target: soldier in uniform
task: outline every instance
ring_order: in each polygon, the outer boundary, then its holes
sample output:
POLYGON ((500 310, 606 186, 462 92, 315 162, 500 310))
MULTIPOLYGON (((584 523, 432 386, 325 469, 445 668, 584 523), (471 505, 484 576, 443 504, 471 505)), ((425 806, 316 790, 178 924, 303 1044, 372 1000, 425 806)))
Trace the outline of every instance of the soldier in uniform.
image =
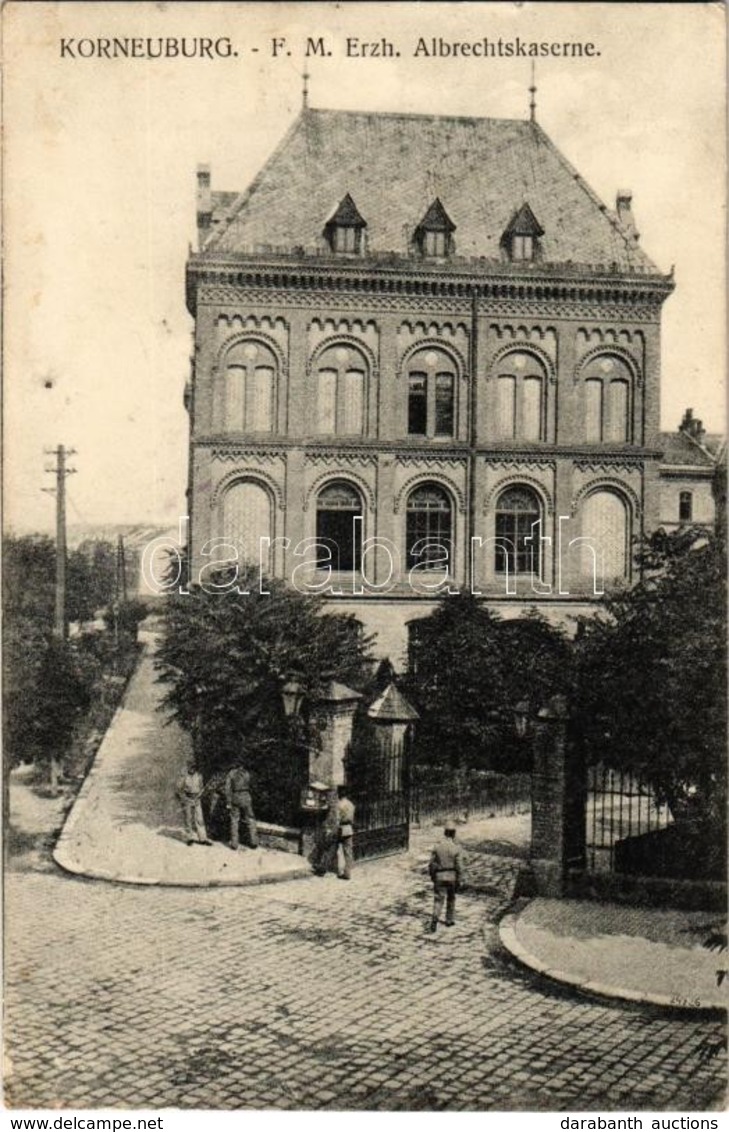
POLYGON ((239 848, 240 828, 241 816, 246 824, 247 839, 249 846, 254 849, 259 845, 257 828, 253 811, 250 784, 250 775, 242 762, 238 762, 229 772, 225 780, 224 793, 229 812, 230 824, 230 848, 235 851, 239 848))
POLYGON ((433 848, 429 864, 429 873, 434 885, 434 898, 433 911, 429 929, 432 933, 436 931, 444 900, 446 904, 446 926, 453 926, 455 922, 455 898, 462 879, 462 867, 460 849, 455 840, 456 834, 456 825, 449 821, 444 827, 444 836, 433 848))
POLYGON ((203 814, 201 801, 204 791, 204 781, 194 758, 190 758, 187 764, 186 773, 178 780, 176 792, 182 807, 188 846, 199 843, 208 847, 212 844, 207 835, 203 814))
POLYGON ((353 844, 355 807, 348 795, 348 789, 342 785, 338 787, 338 842, 342 849, 342 871, 338 873, 340 879, 347 880, 351 879, 351 875, 353 864, 353 844))

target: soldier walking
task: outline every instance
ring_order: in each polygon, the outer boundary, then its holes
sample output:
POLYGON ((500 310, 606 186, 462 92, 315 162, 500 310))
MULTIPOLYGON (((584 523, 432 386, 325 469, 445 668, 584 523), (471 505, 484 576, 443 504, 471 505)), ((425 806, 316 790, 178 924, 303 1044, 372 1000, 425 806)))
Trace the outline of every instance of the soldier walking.
POLYGON ((432 851, 429 866, 429 873, 434 885, 434 899, 432 916, 429 927, 430 932, 436 932, 444 901, 446 905, 446 926, 453 926, 455 922, 455 909, 456 893, 460 887, 462 876, 462 868, 460 848, 456 843, 456 827, 451 821, 445 825, 443 838, 437 842, 432 851))

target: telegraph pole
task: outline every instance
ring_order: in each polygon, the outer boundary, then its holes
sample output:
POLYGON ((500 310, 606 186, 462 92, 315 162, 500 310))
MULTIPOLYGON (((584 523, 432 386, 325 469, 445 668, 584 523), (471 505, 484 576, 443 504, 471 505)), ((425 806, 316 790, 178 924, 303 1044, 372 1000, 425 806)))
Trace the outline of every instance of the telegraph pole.
POLYGON ((66 536, 66 508, 65 503, 66 477, 77 470, 66 466, 66 457, 75 454, 75 449, 66 449, 62 444, 55 449, 45 450, 48 455, 56 456, 56 466, 46 466, 46 472, 56 475, 56 488, 41 489, 56 495, 56 582, 54 632, 62 640, 66 639, 68 631, 66 612, 66 573, 67 559, 66 536))
POLYGON ((118 536, 117 553, 116 586, 116 600, 126 604, 127 600, 126 556, 123 537, 120 533, 118 536))

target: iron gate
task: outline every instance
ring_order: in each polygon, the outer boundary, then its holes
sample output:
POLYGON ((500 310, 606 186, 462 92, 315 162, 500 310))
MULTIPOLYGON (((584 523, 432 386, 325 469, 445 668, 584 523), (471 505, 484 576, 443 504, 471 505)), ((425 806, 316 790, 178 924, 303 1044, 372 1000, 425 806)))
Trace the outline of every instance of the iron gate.
MULTIPOLYGON (((587 869, 592 872, 611 872, 636 871, 626 867, 628 856, 635 856, 641 845, 650 846, 655 836, 672 824, 673 819, 667 806, 657 800, 650 786, 628 771, 615 770, 601 764, 588 769, 588 792, 586 801, 587 869)), ((647 854, 643 853, 642 869, 648 876, 653 870, 647 854)))
POLYGON ((355 810, 354 856, 358 859, 377 857, 407 850, 409 843, 409 733, 398 734, 388 727, 357 741, 350 749, 346 762, 348 787, 355 810))

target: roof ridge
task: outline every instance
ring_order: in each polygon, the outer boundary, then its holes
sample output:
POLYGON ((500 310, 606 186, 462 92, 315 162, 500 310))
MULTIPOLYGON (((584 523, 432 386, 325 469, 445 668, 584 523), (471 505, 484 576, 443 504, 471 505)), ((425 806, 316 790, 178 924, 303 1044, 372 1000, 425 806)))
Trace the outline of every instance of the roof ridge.
POLYGON ((308 107, 305 113, 314 114, 330 114, 367 117, 417 119, 448 121, 505 122, 511 124, 520 124, 528 128, 532 124, 528 119, 486 115, 452 114, 447 115, 418 112, 371 110, 360 110, 312 107, 308 107))

